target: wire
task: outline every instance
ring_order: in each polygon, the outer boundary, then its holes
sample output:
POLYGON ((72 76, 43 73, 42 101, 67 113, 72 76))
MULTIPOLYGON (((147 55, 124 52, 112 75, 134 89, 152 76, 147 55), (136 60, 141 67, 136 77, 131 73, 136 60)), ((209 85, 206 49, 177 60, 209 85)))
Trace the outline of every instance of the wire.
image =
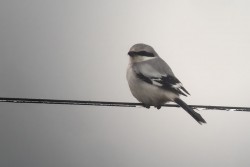
MULTIPOLYGON (((90 101, 72 100, 68 100, 48 99, 43 99, 23 98, 14 98, 0 97, 0 102, 15 103, 30 103, 49 104, 55 104, 74 105, 83 105, 102 106, 107 106, 126 107, 132 107, 143 106, 143 104, 141 103, 121 102, 117 102, 97 101, 90 101)), ((235 111, 243 111, 250 112, 250 107, 241 107, 223 106, 219 106, 201 105, 188 105, 194 109, 201 110, 216 110, 235 111)), ((166 104, 161 107, 180 107, 180 106, 173 104, 166 104)))

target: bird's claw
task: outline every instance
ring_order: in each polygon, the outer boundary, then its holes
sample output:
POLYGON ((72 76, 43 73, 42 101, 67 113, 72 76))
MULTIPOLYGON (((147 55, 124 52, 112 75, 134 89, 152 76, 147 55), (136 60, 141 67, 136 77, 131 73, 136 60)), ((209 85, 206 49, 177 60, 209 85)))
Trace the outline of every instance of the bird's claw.
POLYGON ((159 110, 161 107, 162 106, 157 106, 155 107, 159 110))
POLYGON ((150 106, 145 104, 143 104, 143 108, 144 107, 148 109, 150 108, 150 106))

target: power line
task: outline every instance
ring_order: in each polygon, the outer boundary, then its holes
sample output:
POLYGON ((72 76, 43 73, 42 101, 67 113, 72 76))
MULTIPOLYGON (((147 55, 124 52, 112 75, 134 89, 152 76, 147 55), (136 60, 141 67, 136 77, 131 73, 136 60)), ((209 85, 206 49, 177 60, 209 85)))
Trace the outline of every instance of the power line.
MULTIPOLYGON (((75 105, 83 105, 102 106, 107 106, 126 107, 132 107, 143 106, 143 104, 141 103, 122 102, 118 102, 98 101, 92 101, 72 100, 68 100, 48 99, 44 99, 24 98, 14 98, 0 97, 0 102, 15 103, 26 103, 53 104, 75 105)), ((250 112, 250 107, 240 107, 224 106, 220 106, 202 105, 188 105, 194 109, 201 110, 216 110, 235 111, 241 111, 250 112)), ((161 107, 179 107, 178 105, 174 104, 166 104, 161 107)))

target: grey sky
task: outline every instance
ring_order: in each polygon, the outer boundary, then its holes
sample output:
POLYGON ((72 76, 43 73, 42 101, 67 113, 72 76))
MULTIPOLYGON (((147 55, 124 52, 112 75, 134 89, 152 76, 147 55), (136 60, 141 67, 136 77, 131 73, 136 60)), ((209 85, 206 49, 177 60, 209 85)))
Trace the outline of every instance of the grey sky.
MULTIPOLYGON (((175 74, 182 82, 192 96, 183 99, 189 104, 223 105, 238 106, 250 106, 249 98, 250 86, 249 64, 250 44, 250 2, 246 0, 230 0, 150 1, 128 0, 124 1, 106 0, 100 1, 94 0, 90 1, 26 0, 0 0, 0 97, 7 97, 48 98, 90 100, 123 101, 136 102, 129 90, 125 76, 128 60, 127 51, 135 43, 142 42, 153 46, 158 53, 171 67, 175 74)), ((199 166, 225 166, 229 167, 238 166, 250 166, 250 161, 248 155, 250 151, 250 113, 219 111, 200 111, 208 124, 201 126, 194 121, 186 112, 178 108, 163 108, 159 110, 154 109, 82 106, 25 104, 13 104, 1 103, 0 118, 0 167, 7 167, 81 167, 113 167, 128 167, 199 166)))

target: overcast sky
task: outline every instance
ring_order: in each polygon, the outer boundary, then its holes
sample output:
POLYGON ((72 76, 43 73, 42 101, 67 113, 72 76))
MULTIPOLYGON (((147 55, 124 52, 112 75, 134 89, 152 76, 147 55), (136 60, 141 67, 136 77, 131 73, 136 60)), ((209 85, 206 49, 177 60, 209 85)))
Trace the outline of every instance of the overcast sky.
MULTIPOLYGON (((192 96, 181 98, 189 104, 241 106, 249 107, 250 89, 250 1, 244 0, 142 0, 104 0, 100 1, 94 0, 89 1, 79 0, 68 1, 60 0, 0 0, 0 97, 40 98, 137 102, 129 90, 126 79, 126 70, 128 62, 127 52, 133 44, 141 42, 151 45, 168 64, 192 96)), ((201 126, 183 110, 179 108, 146 109, 141 107, 133 108, 31 104, 22 104, 0 103, 0 167, 7 167, 153 167, 161 167, 165 166, 178 167, 219 167, 250 166, 249 154, 250 150, 250 113, 244 112, 222 111, 199 111, 208 124, 201 126)))

